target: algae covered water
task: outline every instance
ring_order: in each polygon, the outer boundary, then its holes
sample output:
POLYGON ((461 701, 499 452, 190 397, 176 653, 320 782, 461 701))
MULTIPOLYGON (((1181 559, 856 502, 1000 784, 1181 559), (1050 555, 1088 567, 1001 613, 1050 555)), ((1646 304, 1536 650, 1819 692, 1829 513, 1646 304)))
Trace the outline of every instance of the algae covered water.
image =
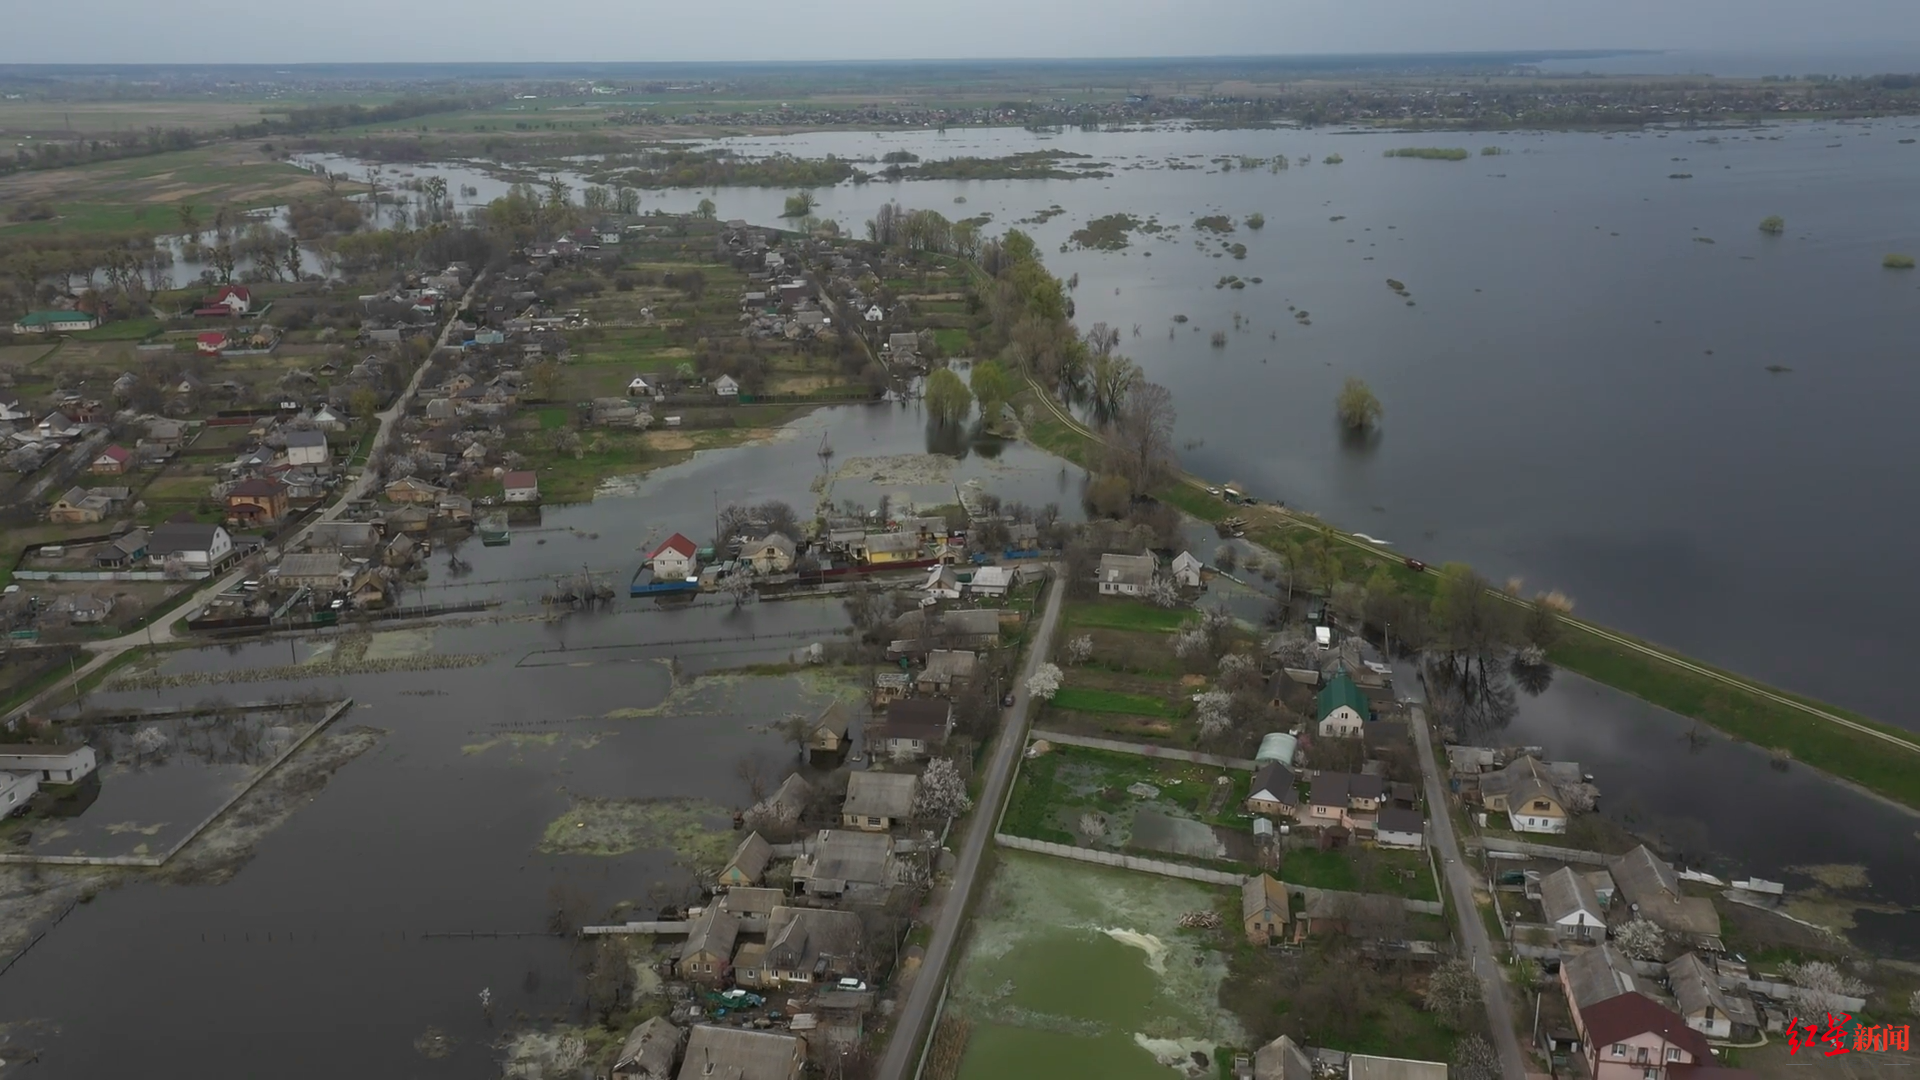
POLYGON ((959 1071, 960 1080, 1010 1080, 1086 1076, 1133 1080, 1166 1080, 1170 1067, 1212 1076, 1215 1047, 1240 1041, 1239 1025, 1216 1004, 1226 960, 1211 944, 1211 932, 1178 929, 1183 912, 1219 909, 1229 898, 1227 890, 1023 853, 1004 852, 987 893, 956 976, 950 1008, 971 1024, 971 1037, 959 1071))

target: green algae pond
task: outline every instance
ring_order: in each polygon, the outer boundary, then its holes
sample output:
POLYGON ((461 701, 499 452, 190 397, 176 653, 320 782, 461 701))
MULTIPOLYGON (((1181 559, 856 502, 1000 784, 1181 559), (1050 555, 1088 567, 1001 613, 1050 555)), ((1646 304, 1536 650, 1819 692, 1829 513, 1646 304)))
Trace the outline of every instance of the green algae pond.
POLYGON ((971 1034, 958 1073, 959 1080, 1011 1080, 1087 1076, 1126 1080, 1164 1080, 1176 1070, 1192 1076, 1214 1075, 1215 1048, 1244 1041, 1236 1020, 1217 1005, 1219 988, 1227 973, 1226 960, 1214 945, 1217 931, 1179 929, 1180 915, 1193 910, 1223 910, 1233 898, 1223 889, 1011 851, 1002 853, 967 942, 948 1006, 971 1023, 971 1034))

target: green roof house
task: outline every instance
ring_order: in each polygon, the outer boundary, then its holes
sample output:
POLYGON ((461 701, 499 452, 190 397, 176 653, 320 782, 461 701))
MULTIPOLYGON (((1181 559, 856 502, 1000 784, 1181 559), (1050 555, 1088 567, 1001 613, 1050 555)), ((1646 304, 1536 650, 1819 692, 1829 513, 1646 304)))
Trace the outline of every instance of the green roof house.
POLYGON ((1371 710, 1364 694, 1349 675, 1345 666, 1341 662, 1332 677, 1320 691, 1317 698, 1318 733, 1324 737, 1361 737, 1363 723, 1370 718, 1371 710))
POLYGON ((99 318, 85 312, 56 310, 34 312, 24 315, 13 323, 12 330, 15 334, 38 334, 76 332, 92 329, 99 325, 99 318))

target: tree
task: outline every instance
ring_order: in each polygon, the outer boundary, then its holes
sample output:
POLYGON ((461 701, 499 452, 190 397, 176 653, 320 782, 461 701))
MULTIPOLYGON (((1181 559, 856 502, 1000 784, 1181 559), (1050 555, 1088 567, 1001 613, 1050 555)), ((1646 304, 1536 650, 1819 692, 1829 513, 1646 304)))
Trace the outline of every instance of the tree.
POLYGON ((1156 577, 1144 594, 1147 600, 1162 608, 1172 608, 1178 605, 1181 599, 1178 590, 1171 580, 1163 577, 1156 577))
POLYGON ((536 393, 544 400, 550 401, 555 399, 559 394, 565 379, 565 370, 556 360, 548 359, 535 364, 529 372, 529 378, 536 393))
POLYGON ((1778 215, 1770 215, 1762 220, 1759 226, 1760 231, 1769 235, 1781 235, 1785 229, 1785 223, 1784 218, 1778 215))
POLYGON ((183 202, 177 205, 176 212, 181 229, 193 243, 198 243, 202 230, 196 208, 192 204, 183 202))
POLYGON ((1471 1034, 1462 1038, 1455 1046, 1449 1073, 1450 1080, 1500 1080, 1502 1073, 1500 1063, 1494 1049, 1486 1039, 1477 1034, 1471 1034))
POLYGON ((790 219, 804 218, 811 214, 817 204, 817 200, 813 192, 809 190, 802 190, 786 198, 784 208, 781 217, 790 219))
POLYGON ((978 403, 981 416, 987 419, 997 417, 1001 406, 1011 398, 1013 391, 1012 381, 998 363, 989 360, 974 363, 969 382, 972 395, 978 403))
POLYGON ((702 198, 696 206, 695 216, 703 220, 713 220, 717 215, 717 207, 711 198, 702 198))
POLYGON ((1029 695, 1048 702, 1057 694, 1062 682, 1062 672, 1057 665, 1050 663, 1042 663, 1026 681, 1026 689, 1029 695))
POLYGON ((1231 695, 1223 691, 1214 690, 1195 694, 1193 698, 1197 730, 1202 740, 1212 740, 1226 733, 1231 727, 1231 695))
POLYGON ((1637 917, 1619 926, 1613 931, 1614 943, 1628 958, 1645 961, 1664 961, 1668 938, 1664 929, 1644 917, 1637 917))
POLYGON ((1117 439, 1112 445, 1115 464, 1129 483, 1131 494, 1136 498, 1148 493, 1164 479, 1173 462, 1173 436, 1176 414, 1171 393, 1157 383, 1137 381, 1130 385, 1115 424, 1117 439))
POLYGON ((1258 212, 1254 212, 1245 219, 1246 226, 1251 230, 1257 231, 1263 228, 1266 222, 1263 213, 1258 212))
POLYGON ((1069 640, 1067 644, 1066 655, 1068 663, 1074 665, 1084 664, 1091 658, 1094 648, 1093 638, 1088 634, 1082 634, 1069 640))
POLYGON ((283 261, 290 279, 297 281, 302 277, 302 268, 303 254, 297 237, 289 237, 283 256, 283 261))
POLYGON ((1238 557, 1237 550, 1230 544, 1222 544, 1216 550, 1213 557, 1214 564, 1221 570, 1228 573, 1233 572, 1237 564, 1238 557))
POLYGON ((216 271, 219 281, 223 283, 231 283, 236 261, 232 248, 228 244, 222 243, 215 246, 208 254, 208 258, 216 271))
POLYGON ((361 385, 355 387, 348 397, 348 405, 352 415, 364 421, 371 422, 378 409, 379 395, 370 387, 361 385))
POLYGON ((1455 957, 1438 966, 1430 975, 1424 997, 1425 1007, 1443 1020, 1448 1026, 1458 1029, 1469 1025, 1482 1005, 1482 988, 1479 980, 1466 960, 1455 957))
POLYGON ((955 762, 949 758, 937 758, 930 761, 920 778, 915 800, 915 816, 925 821, 946 820, 961 816, 971 810, 973 803, 967 792, 966 782, 955 762))
POLYGON ((1350 377, 1345 381, 1337 399, 1337 415, 1342 425, 1350 430, 1357 431, 1364 430, 1378 422, 1383 412, 1383 406, 1365 381, 1357 377, 1350 377))
POLYGON ((956 424, 964 420, 971 410, 973 398, 968 388, 952 370, 943 368, 928 376, 925 392, 925 399, 930 413, 936 422, 941 425, 956 424))
POLYGON ((1825 1015, 1849 1012, 1839 999, 1865 997, 1870 989, 1865 983, 1846 974, 1832 963, 1825 961, 1796 962, 1788 961, 1780 969, 1790 983, 1794 983, 1793 999, 1804 1013, 1825 1015))
POLYGON ((751 576, 745 573, 733 573, 721 580, 720 587, 722 594, 729 598, 735 608, 742 606, 755 597, 751 576))

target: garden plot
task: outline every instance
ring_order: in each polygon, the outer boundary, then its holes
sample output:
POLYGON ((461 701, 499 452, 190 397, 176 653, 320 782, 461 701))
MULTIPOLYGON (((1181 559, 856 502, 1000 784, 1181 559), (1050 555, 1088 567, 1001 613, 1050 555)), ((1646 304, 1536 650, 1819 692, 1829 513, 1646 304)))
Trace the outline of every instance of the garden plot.
POLYGON ((1025 762, 1001 829, 1012 834, 1078 846, 1152 853, 1212 861, 1251 862, 1253 855, 1248 820, 1242 811, 1249 774, 1207 766, 1064 746, 1025 762))

